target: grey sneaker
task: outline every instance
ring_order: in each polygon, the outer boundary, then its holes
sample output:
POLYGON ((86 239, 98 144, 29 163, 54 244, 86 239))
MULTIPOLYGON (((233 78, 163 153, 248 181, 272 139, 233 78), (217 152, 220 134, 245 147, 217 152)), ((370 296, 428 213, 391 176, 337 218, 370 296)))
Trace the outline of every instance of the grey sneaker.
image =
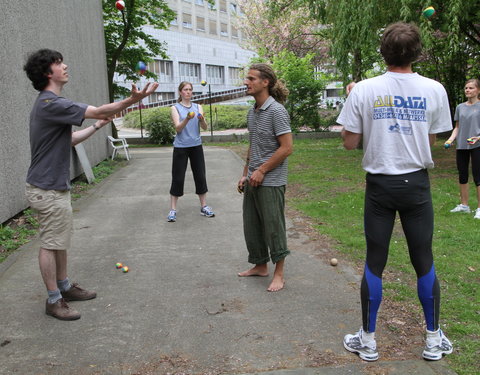
POLYGON ((357 353, 362 360, 369 361, 374 361, 378 360, 379 356, 376 347, 376 342, 375 340, 367 345, 363 343, 362 337, 363 335, 363 328, 361 328, 357 333, 352 335, 348 334, 344 337, 343 344, 345 349, 353 353, 357 353))
POLYGON ((208 206, 205 206, 201 208, 201 215, 208 217, 214 217, 215 215, 212 209, 208 206))
POLYGON ((439 329, 439 330, 433 333, 427 332, 427 336, 426 343, 422 356, 425 359, 434 361, 442 359, 443 355, 451 354, 453 351, 453 347, 451 343, 448 339, 443 333, 443 331, 439 329))
POLYGON ((459 204, 453 209, 449 211, 453 213, 459 212, 466 213, 470 213, 471 211, 469 207, 469 206, 463 204, 459 204))
POLYGON ((167 217, 167 221, 170 222, 175 222, 176 220, 176 210, 170 210, 170 211, 167 217))

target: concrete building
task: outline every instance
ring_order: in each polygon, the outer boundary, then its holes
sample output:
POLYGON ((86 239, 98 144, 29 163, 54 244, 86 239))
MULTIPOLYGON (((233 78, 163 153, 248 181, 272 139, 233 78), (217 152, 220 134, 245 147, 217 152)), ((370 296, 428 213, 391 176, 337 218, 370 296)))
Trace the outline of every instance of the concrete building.
MULTIPOLYGON (((148 64, 148 70, 158 74, 159 87, 156 93, 150 97, 148 102, 145 98, 144 104, 152 103, 177 98, 177 89, 180 81, 189 81, 194 83, 194 94, 206 94, 209 86, 201 86, 200 82, 204 80, 211 85, 211 92, 232 89, 243 85, 241 71, 256 54, 241 47, 242 35, 234 26, 234 18, 240 10, 234 0, 216 0, 214 8, 206 0, 167 0, 170 8, 175 11, 177 15, 176 19, 172 22, 169 30, 157 30, 152 27, 145 27, 145 30, 159 40, 166 42, 168 59, 159 58, 148 64)), ((117 82, 130 88, 130 82, 121 81, 121 77, 117 77, 117 82)), ((140 80, 140 85, 144 84, 144 80, 140 80)))
MULTIPOLYGON (((50 0, 34 1, 0 0, 0 64, 0 220, 0 224, 27 208, 28 204, 25 198, 25 180, 30 161, 29 134, 29 113, 38 93, 32 86, 22 68, 29 53, 41 48, 48 48, 60 51, 69 67, 70 79, 63 92, 64 96, 76 101, 98 105, 108 102, 108 90, 103 23, 102 0, 79 1, 75 0, 50 0)), ((107 130, 103 129, 83 144, 91 164, 94 165, 108 157, 107 130)), ((78 161, 74 155, 72 162, 72 178, 83 172, 78 161)), ((85 121, 82 127, 90 126, 94 121, 85 121)))

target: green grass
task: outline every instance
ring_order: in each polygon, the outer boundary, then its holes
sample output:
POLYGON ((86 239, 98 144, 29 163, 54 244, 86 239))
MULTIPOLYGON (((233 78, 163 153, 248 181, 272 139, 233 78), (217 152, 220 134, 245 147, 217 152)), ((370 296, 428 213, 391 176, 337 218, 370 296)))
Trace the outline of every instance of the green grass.
MULTIPOLYGON (((454 150, 444 150, 440 143, 432 149, 436 167, 430 171, 435 218, 435 229, 433 247, 436 271, 441 284, 442 297, 441 325, 455 345, 455 352, 446 359, 458 374, 476 374, 480 353, 480 313, 479 286, 480 253, 479 249, 480 221, 473 220, 473 215, 453 214, 448 211, 458 203, 459 198, 454 150)), ((361 168, 362 150, 345 151, 339 139, 321 140, 296 140, 294 153, 289 157, 289 190, 295 189, 294 198, 289 199, 289 204, 311 218, 318 231, 336 241, 340 250, 351 260, 364 263, 365 243, 363 232, 363 208, 365 172, 361 168)), ((384 282, 385 295, 395 300, 418 304, 416 293, 416 277, 410 262, 403 232, 397 219, 392 238, 387 268, 395 273, 399 280, 384 282)), ((471 182, 471 207, 476 204, 476 190, 471 182)))
POLYGON ((6 259, 8 255, 19 247, 28 242, 31 237, 35 234, 38 227, 38 223, 34 215, 31 210, 27 209, 22 214, 22 215, 12 219, 7 225, 0 225, 0 264, 6 259))
MULTIPOLYGON (((8 256, 30 240, 37 232, 38 224, 35 214, 32 210, 26 209, 3 225, 0 225, 0 263, 2 263, 8 256)), ((91 185, 87 184, 83 175, 76 179, 72 185, 71 196, 73 201, 79 198, 92 187, 114 172, 119 167, 125 165, 125 161, 120 159, 114 161, 107 159, 92 168, 95 178, 91 185)))

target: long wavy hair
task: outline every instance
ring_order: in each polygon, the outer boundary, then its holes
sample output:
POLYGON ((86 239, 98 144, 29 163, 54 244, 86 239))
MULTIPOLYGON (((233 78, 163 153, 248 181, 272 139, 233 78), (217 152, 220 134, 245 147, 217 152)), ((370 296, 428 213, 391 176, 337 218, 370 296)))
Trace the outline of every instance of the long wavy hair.
POLYGON ((248 69, 259 71, 261 79, 268 79, 269 83, 268 87, 269 93, 277 102, 284 104, 288 96, 289 92, 285 85, 282 81, 278 79, 273 69, 270 65, 263 63, 257 63, 251 65, 248 69))

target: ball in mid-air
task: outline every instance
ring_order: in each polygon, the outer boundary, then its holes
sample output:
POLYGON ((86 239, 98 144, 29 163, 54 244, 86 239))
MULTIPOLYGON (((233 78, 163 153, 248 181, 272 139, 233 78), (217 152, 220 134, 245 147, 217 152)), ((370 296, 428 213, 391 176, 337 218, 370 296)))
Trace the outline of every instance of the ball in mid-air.
POLYGON ((125 5, 124 1, 120 0, 119 0, 117 1, 116 1, 115 5, 118 10, 123 11, 125 9, 125 5))
POLYGON ((422 13, 425 18, 431 18, 434 14, 435 16, 435 10, 432 6, 428 6, 430 7, 425 8, 422 13))
POLYGON ((115 265, 116 269, 121 269, 123 266, 123 264, 121 263, 116 263, 115 265))
POLYGON ((127 266, 125 266, 122 268, 122 272, 125 273, 129 272, 129 267, 127 266))
POLYGON ((146 72, 147 68, 146 64, 142 61, 139 61, 136 65, 136 69, 140 74, 144 74, 146 72))
POLYGON ((335 258, 331 258, 330 263, 332 266, 336 266, 338 264, 338 260, 335 258))
POLYGON ((207 82, 204 80, 202 80, 201 83, 202 86, 206 86, 207 82))

